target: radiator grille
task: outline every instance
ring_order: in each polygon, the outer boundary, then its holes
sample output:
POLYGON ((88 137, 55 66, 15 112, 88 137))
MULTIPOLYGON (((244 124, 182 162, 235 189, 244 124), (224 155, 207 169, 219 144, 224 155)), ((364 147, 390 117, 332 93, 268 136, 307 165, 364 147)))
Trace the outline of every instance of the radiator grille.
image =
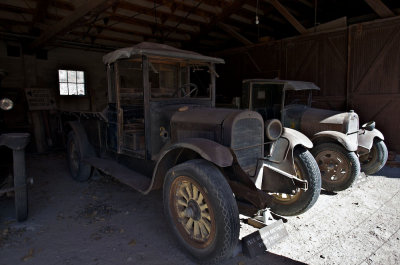
POLYGON ((246 119, 242 119, 236 122, 232 130, 231 146, 235 153, 237 157, 239 164, 244 170, 250 174, 253 174, 256 168, 257 160, 258 158, 263 157, 263 132, 264 134, 263 124, 260 120, 253 118, 246 119))

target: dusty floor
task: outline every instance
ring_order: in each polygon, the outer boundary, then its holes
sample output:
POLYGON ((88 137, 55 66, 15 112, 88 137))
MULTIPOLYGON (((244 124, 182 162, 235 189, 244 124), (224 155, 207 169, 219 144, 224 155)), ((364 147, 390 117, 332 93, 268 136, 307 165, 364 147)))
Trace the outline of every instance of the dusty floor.
MULTIPOLYGON (((195 264, 178 246, 164 219, 160 192, 154 192, 147 196, 143 196, 127 187, 109 178, 99 177, 87 183, 77 183, 70 178, 63 154, 43 156, 29 156, 28 161, 28 175, 35 177, 35 183, 30 189, 29 218, 26 222, 18 223, 14 221, 13 200, 0 198, 0 264, 168 264, 195 264)), ((385 168, 378 176, 369 176, 366 181, 338 194, 322 194, 314 207, 306 213, 297 217, 289 218, 285 225, 290 236, 274 247, 266 254, 253 259, 240 255, 226 262, 228 264, 400 264, 400 169, 385 168)), ((242 224, 241 236, 252 231, 247 225, 242 224)))

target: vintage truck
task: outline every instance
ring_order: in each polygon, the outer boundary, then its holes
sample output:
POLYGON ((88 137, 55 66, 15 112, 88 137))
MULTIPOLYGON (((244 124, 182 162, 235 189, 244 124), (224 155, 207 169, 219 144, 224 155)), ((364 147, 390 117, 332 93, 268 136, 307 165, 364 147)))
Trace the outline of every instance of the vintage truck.
POLYGON ((222 59, 210 57, 160 44, 140 43, 135 46, 114 51, 104 56, 108 79, 108 105, 103 112, 86 112, 64 113, 65 130, 68 134, 67 150, 70 170, 73 178, 81 182, 89 179, 94 169, 112 176, 142 193, 146 194, 153 190, 163 188, 164 209, 166 218, 178 240, 194 257, 202 261, 217 262, 230 256, 238 241, 240 227, 237 200, 245 201, 260 211, 270 207, 280 207, 282 213, 299 214, 310 208, 319 197, 321 182, 318 166, 312 156, 305 148, 313 146, 310 140, 299 138, 294 130, 288 130, 282 135, 282 124, 276 120, 265 123, 260 114, 252 111, 215 108, 215 64, 224 63, 222 59), (276 194, 287 194, 280 200, 274 201, 276 194))
POLYGON ((241 108, 259 112, 265 119, 278 118, 285 127, 293 128, 303 133, 312 139, 314 146, 311 151, 320 167, 323 188, 329 191, 340 191, 349 188, 360 173, 360 168, 367 174, 374 174, 384 166, 388 157, 388 151, 384 141, 384 136, 379 130, 375 129, 375 122, 370 122, 359 127, 359 117, 354 111, 344 112, 313 108, 311 106, 312 92, 321 89, 311 82, 270 79, 247 79, 242 82, 241 108))

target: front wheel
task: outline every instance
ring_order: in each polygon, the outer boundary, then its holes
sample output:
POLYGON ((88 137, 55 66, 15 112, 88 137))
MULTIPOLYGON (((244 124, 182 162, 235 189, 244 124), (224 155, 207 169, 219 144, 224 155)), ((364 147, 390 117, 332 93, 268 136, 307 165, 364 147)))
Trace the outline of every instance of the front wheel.
POLYGON ((361 169, 366 174, 370 175, 375 173, 382 169, 385 164, 386 164, 388 157, 388 150, 384 142, 380 139, 375 139, 373 143, 373 145, 369 153, 360 157, 361 169))
POLYGON ((294 150, 294 164, 296 175, 299 179, 307 180, 308 184, 308 191, 298 190, 296 194, 292 195, 289 194, 277 193, 269 195, 269 199, 268 206, 270 207, 271 211, 277 214, 285 216, 293 216, 301 214, 305 212, 313 206, 317 200, 319 196, 321 188, 321 177, 317 163, 309 151, 299 147, 294 150))
POLYGON ((165 214, 172 229, 180 244, 194 257, 202 262, 217 263, 231 256, 233 251, 237 244, 239 235, 239 215, 237 205, 230 187, 221 172, 212 164, 204 160, 192 160, 173 167, 166 175, 164 182, 163 197, 165 214))
POLYGON ((360 163, 355 152, 349 151, 340 145, 335 143, 324 143, 316 145, 311 151, 317 162, 321 173, 322 183, 322 188, 328 191, 341 191, 350 187, 360 173, 360 163))

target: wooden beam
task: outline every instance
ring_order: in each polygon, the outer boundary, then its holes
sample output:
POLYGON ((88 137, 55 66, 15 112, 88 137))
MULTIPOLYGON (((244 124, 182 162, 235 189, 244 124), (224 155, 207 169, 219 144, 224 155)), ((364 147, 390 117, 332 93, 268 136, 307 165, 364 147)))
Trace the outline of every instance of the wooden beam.
POLYGON ((93 12, 99 13, 103 11, 115 3, 118 0, 89 0, 75 9, 71 15, 67 16, 44 32, 41 36, 32 43, 31 48, 37 48, 43 45, 57 35, 63 32, 71 27, 75 23, 83 17, 90 12, 95 13, 93 12))
POLYGON ((235 29, 228 25, 224 23, 218 21, 217 26, 220 28, 239 41, 245 45, 250 45, 254 43, 252 42, 235 30, 235 29))
POLYGON ((269 3, 277 9, 278 13, 279 11, 281 15, 285 17, 292 26, 296 28, 296 29, 299 33, 303 34, 307 33, 307 31, 304 27, 288 10, 277 0, 263 0, 269 3))
POLYGON ((394 12, 389 9, 381 0, 365 0, 366 3, 382 18, 391 17, 395 16, 394 12))
POLYGON ((224 7, 223 11, 219 14, 218 15, 213 17, 209 24, 201 28, 199 33, 195 35, 191 38, 190 42, 187 43, 187 46, 190 46, 195 45, 204 37, 208 35, 208 33, 212 31, 212 30, 218 22, 224 22, 231 15, 241 9, 242 7, 246 2, 246 0, 238 0, 234 1, 230 4, 224 7))

